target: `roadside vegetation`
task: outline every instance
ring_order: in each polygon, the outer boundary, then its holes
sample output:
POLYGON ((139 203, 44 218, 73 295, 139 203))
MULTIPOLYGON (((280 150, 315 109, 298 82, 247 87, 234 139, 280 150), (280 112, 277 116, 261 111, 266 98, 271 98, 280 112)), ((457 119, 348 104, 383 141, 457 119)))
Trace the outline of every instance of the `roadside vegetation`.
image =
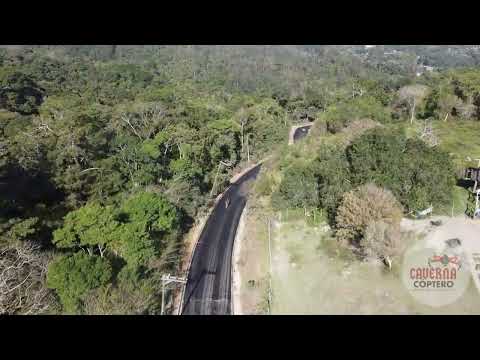
MULTIPOLYGON (((329 254, 329 261, 341 263, 383 263, 384 275, 394 278, 404 251, 413 239, 400 231, 401 217, 413 217, 422 210, 433 208, 433 215, 464 216, 467 205, 467 191, 458 180, 464 167, 479 163, 473 159, 480 157, 478 145, 479 125, 479 73, 477 69, 456 69, 424 75, 406 85, 390 90, 359 90, 357 96, 333 104, 318 115, 308 137, 302 142, 287 148, 260 173, 256 189, 256 197, 263 199, 266 210, 278 224, 276 238, 293 236, 305 241, 304 247, 309 249, 307 232, 319 232, 318 238, 330 238, 317 243, 317 251, 329 254), (311 223, 315 213, 326 214, 323 224, 311 223), (308 225, 295 225, 297 234, 286 235, 285 229, 298 223, 308 225), (297 219, 286 219, 287 212, 301 214, 297 219)), ((293 251, 277 239, 277 251, 296 256, 302 248, 301 241, 296 241, 297 250, 293 251)), ((304 277, 308 275, 298 269, 299 263, 311 264, 312 260, 305 262, 290 259, 285 266, 293 266, 292 272, 304 277)), ((282 292, 281 288, 295 285, 283 283, 278 278, 274 290, 282 292)), ((277 312, 289 312, 277 302, 277 312)), ((280 297, 287 302, 288 295, 285 291, 280 297)), ((421 308, 420 313, 429 313, 428 309, 421 308)), ((355 313, 355 306, 347 311, 355 313)), ((305 286, 305 282, 298 278, 299 282, 305 286)))

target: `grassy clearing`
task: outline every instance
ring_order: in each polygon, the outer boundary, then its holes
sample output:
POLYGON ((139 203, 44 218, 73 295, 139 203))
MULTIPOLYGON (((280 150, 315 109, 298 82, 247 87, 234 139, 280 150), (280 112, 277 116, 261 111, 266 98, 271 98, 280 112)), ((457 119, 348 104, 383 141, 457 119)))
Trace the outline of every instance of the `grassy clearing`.
POLYGON ((321 209, 317 209, 309 210, 306 214, 304 209, 296 208, 291 209, 286 209, 282 211, 277 215, 279 219, 284 222, 305 221, 306 225, 313 227, 319 226, 325 223, 326 217, 325 211, 321 209))
MULTIPOLYGON (((457 120, 448 122, 438 121, 432 121, 434 134, 439 138, 440 142, 439 147, 445 151, 451 154, 453 160, 456 166, 460 168, 477 165, 479 163, 475 161, 468 162, 466 158, 470 157, 471 159, 480 158, 480 142, 478 139, 480 132, 480 121, 475 121, 457 120)), ((423 121, 417 120, 414 124, 406 123, 399 123, 391 126, 394 128, 404 128, 408 137, 413 137, 418 136, 423 128, 423 121)))
POLYGON ((480 158, 480 143, 479 139, 480 129, 480 122, 468 121, 455 121, 455 123, 438 121, 434 123, 434 128, 435 134, 440 138, 440 147, 446 151, 452 154, 456 165, 462 167, 462 168, 469 165, 477 165, 478 163, 474 161, 470 163, 466 161, 467 156, 473 159, 480 158))
MULTIPOLYGON (((272 289, 273 297, 271 314, 480 314, 480 304, 477 290, 472 282, 463 297, 453 304, 439 308, 428 307, 417 302, 404 287, 398 275, 402 259, 398 259, 390 273, 381 263, 362 262, 353 257, 351 253, 338 247, 334 238, 327 229, 323 213, 319 211, 306 217, 303 209, 285 209, 281 213, 273 214, 266 199, 258 211, 269 212, 269 216, 278 218, 272 230, 272 289)), ((440 147, 452 155, 455 165, 460 168, 467 166, 466 158, 480 158, 480 143, 477 138, 480 133, 480 123, 468 122, 445 123, 434 122, 434 131, 440 139, 440 147)), ((258 252, 251 255, 250 264, 257 262, 262 263, 263 276, 257 275, 263 281, 261 291, 258 296, 262 299, 258 304, 264 314, 268 308, 268 250, 268 237, 265 224, 253 221, 249 226, 257 227, 251 233, 258 237, 255 241, 262 244, 263 260, 258 252)), ((468 193, 466 189, 456 186, 453 190, 453 203, 441 209, 436 208, 434 213, 457 216, 465 213, 468 193)), ((397 124, 405 128, 410 136, 418 134, 418 123, 413 126, 406 124, 397 124)), ((411 243, 420 241, 416 235, 410 234, 405 239, 411 243)))
MULTIPOLYGON (((450 154, 457 170, 461 170, 469 166, 477 166, 478 162, 473 159, 480 159, 480 143, 479 139, 480 129, 480 122, 474 121, 457 120, 448 122, 438 121, 432 122, 435 135, 439 138, 440 142, 439 147, 450 154), (471 161, 466 160, 470 157, 471 161)), ((467 206, 468 190, 458 186, 454 186, 453 191, 453 203, 440 209, 435 210, 436 214, 452 216, 452 207, 453 209, 453 216, 464 215, 467 206)), ((404 127, 407 135, 413 137, 418 135, 420 130, 423 129, 423 124, 420 120, 411 125, 408 123, 399 124, 394 127, 404 127)))
MULTIPOLYGON (((392 272, 388 272, 381 263, 360 262, 347 253, 338 253, 335 241, 321 226, 313 227, 300 220, 285 223, 276 223, 273 233, 272 242, 273 271, 272 284, 273 289, 272 314, 480 314, 478 295, 472 283, 465 295, 456 303, 440 308, 433 308, 420 304, 414 300, 404 287, 398 275, 399 261, 392 272)), ((409 241, 416 241, 413 236, 409 241)))
MULTIPOLYGON (((467 161, 467 158, 473 159, 480 158, 480 143, 479 139, 480 129, 480 122, 467 121, 443 122, 438 121, 434 123, 434 130, 440 141, 440 148, 450 153, 457 169, 462 169, 468 166, 477 166, 477 161, 467 161)), ((453 216, 464 214, 467 206, 468 190, 456 185, 453 190, 453 216)), ((451 211, 444 209, 444 213, 451 215, 451 211)))

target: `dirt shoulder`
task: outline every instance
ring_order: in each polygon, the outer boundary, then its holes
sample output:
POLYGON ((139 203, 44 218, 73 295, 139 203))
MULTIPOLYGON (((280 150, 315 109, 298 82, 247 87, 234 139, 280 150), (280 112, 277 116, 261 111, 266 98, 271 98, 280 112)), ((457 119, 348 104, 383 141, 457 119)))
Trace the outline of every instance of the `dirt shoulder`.
POLYGON ((265 219, 258 215, 253 207, 254 204, 250 203, 247 210, 242 216, 239 231, 239 236, 236 240, 236 245, 238 246, 233 264, 235 277, 235 295, 234 300, 235 314, 251 315, 262 314, 266 313, 265 303, 268 286, 268 251, 267 228, 265 219))
POLYGON ((234 245, 232 259, 232 309, 233 315, 242 315, 243 313, 242 309, 241 286, 241 274, 238 268, 241 260, 242 248, 242 243, 243 243, 245 234, 246 218, 248 211, 248 206, 246 205, 243 210, 237 229, 234 245))
MULTIPOLYGON (((180 273, 187 278, 196 245, 205 225, 215 206, 222 198, 226 190, 217 196, 212 206, 211 206, 206 214, 197 219, 196 223, 184 237, 184 249, 181 262, 180 273)), ((174 310, 173 311, 174 314, 180 314, 181 310, 180 308, 184 290, 184 287, 175 289, 173 297, 174 310)), ((253 164, 243 169, 239 169, 239 172, 230 179, 230 184, 234 183, 249 171, 265 160, 263 160, 258 163, 253 164)), ((235 241, 236 244, 242 241, 235 241)), ((232 274, 233 272, 235 269, 232 269, 232 274)))

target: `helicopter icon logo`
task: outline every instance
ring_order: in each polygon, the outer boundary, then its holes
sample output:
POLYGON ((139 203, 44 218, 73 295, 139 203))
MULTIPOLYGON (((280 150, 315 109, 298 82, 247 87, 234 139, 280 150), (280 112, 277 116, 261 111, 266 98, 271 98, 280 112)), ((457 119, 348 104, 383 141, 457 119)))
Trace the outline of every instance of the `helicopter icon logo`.
POLYGON ((458 269, 460 269, 462 264, 461 263, 460 258, 457 256, 449 256, 446 254, 442 255, 435 255, 432 257, 428 259, 428 265, 433 268, 432 263, 438 263, 438 262, 444 266, 445 267, 449 265, 449 264, 453 264, 457 266, 458 269))

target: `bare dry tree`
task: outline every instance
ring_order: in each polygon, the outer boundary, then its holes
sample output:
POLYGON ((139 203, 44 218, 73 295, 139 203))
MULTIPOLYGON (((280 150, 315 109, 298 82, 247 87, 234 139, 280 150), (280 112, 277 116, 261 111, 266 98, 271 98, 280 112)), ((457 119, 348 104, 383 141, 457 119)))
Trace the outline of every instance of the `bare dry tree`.
POLYGON ((367 184, 344 194, 342 201, 338 209, 336 218, 337 236, 338 240, 346 246, 353 245, 354 248, 361 249, 363 239, 367 228, 373 221, 382 221, 392 227, 398 227, 402 217, 402 207, 390 191, 376 186, 372 184, 367 184))
POLYGON ((415 116, 415 112, 416 108, 421 102, 428 94, 428 87, 421 85, 409 85, 401 88, 398 92, 399 99, 405 101, 409 104, 410 110, 410 123, 413 123, 415 116))
POLYGON ((381 259, 390 270, 392 267, 392 262, 394 257, 399 255, 402 252, 404 244, 402 240, 398 226, 393 226, 382 221, 373 221, 368 226, 365 232, 364 238, 362 241, 362 246, 367 256, 375 257, 381 259))
POLYGON ((0 314, 40 314, 46 312, 55 300, 52 291, 46 288, 45 281, 48 261, 48 257, 38 251, 39 247, 29 242, 19 243, 0 250, 0 314))
POLYGON ((151 137, 159 127, 163 129, 167 124, 166 112, 163 106, 157 103, 152 104, 148 103, 138 105, 135 109, 127 111, 123 111, 120 115, 121 122, 123 123, 123 127, 125 127, 141 140, 145 140, 151 137))
POLYGON ((439 144, 439 140, 435 133, 434 132, 432 122, 430 119, 426 119, 424 123, 424 126, 419 129, 419 136, 428 146, 433 147, 438 145, 439 144))

